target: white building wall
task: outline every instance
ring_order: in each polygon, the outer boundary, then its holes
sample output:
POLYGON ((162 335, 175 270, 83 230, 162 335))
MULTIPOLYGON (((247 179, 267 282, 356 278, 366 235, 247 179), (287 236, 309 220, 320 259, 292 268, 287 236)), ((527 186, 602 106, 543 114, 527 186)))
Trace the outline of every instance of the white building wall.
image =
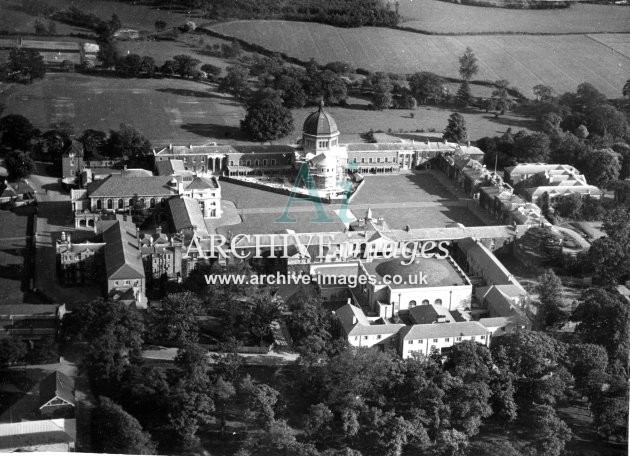
POLYGON ((490 334, 485 335, 469 336, 447 337, 439 338, 407 340, 407 339, 402 340, 400 346, 400 355, 404 358, 411 357, 413 352, 418 352, 423 355, 429 355, 434 348, 440 351, 444 348, 451 347, 456 344, 467 340, 471 340, 483 345, 489 346, 490 340, 490 334))

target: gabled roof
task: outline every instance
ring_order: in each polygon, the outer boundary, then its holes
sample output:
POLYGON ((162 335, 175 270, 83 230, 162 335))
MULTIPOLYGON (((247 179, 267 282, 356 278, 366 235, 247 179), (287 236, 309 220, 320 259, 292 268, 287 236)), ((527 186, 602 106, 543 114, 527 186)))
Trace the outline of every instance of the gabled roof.
POLYGON ((15 304, 11 305, 0 305, 0 317, 7 317, 5 318, 20 316, 45 316, 56 315, 58 306, 57 304, 15 304))
POLYGON ((444 338, 445 337, 462 337, 471 336, 486 335, 490 332, 478 322, 474 321, 468 321, 466 322, 442 323, 412 325, 414 326, 407 326, 402 330, 401 335, 404 340, 414 339, 444 338))
POLYGON ((186 190, 195 190, 214 189, 218 188, 218 187, 214 179, 210 178, 199 177, 195 177, 191 182, 191 183, 187 185, 186 190))
POLYGON ((189 229, 193 229, 199 232, 198 234, 207 235, 208 233, 201 209, 198 202, 195 199, 187 197, 179 197, 177 198, 172 198, 168 200, 169 207, 173 221, 175 230, 178 232, 189 229))
POLYGON ((144 279, 145 275, 135 226, 133 223, 121 220, 117 220, 103 232, 103 239, 107 245, 104 247, 106 271, 108 280, 144 279))
POLYGON ((371 324, 361 309, 351 304, 346 304, 340 308, 335 312, 347 336, 380 335, 388 335, 395 334, 402 329, 405 325, 401 324, 371 324))
POLYGON ((74 394, 74 381, 64 374, 56 370, 40 382, 40 398, 40 408, 44 406, 53 399, 58 398, 70 405, 75 406, 76 402, 74 394))

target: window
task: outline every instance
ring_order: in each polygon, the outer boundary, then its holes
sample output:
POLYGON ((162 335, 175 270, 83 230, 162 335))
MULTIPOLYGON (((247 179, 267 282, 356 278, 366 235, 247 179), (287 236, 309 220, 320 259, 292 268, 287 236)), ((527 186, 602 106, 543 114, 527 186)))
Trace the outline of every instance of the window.
POLYGON ((247 160, 246 163, 247 166, 251 166, 251 160, 247 160))
POLYGON ((153 208, 155 207, 156 203, 156 202, 155 198, 151 198, 150 201, 150 207, 153 208))
POLYGON ((363 156, 361 159, 361 163, 364 164, 365 163, 365 159, 363 156))
POLYGON ((102 209, 102 202, 101 200, 97 200, 96 203, 96 207, 98 210, 102 209))
POLYGON ((355 336, 354 340, 357 341, 359 340, 359 336, 355 336))
POLYGON ((423 343, 423 340, 418 340, 418 343, 421 344, 423 343))
POLYGON ((364 340, 368 340, 368 336, 364 336, 364 340))
POLYGON ((429 305, 429 301, 426 299, 422 301, 422 305, 429 305))
POLYGON ((276 165, 276 160, 274 159, 271 160, 271 165, 274 166, 272 165, 276 165))
POLYGON ((259 160, 255 160, 255 166, 259 166, 259 160))
POLYGON ((265 158, 263 161, 263 166, 267 166, 267 161, 265 158))
POLYGON ((450 338, 445 338, 445 342, 450 342, 450 338))
POLYGON ((438 341, 438 339, 433 339, 433 343, 437 343, 438 341))
POLYGON ((112 199, 108 199, 107 202, 107 209, 113 209, 113 201, 112 199))
POLYGON ((231 166, 235 165, 234 164, 233 160, 230 160, 229 165, 231 166))
POLYGON ((410 345, 414 343, 414 341, 413 340, 409 340, 408 342, 410 345))
POLYGON ((118 202, 118 209, 123 209, 124 207, 124 203, 123 199, 119 199, 118 202))
POLYGON ((372 163, 373 162, 373 158, 371 156, 369 159, 369 163, 372 163))
POLYGON ((413 307, 416 306, 416 302, 415 300, 411 300, 409 303, 409 307, 413 307))
POLYGON ((482 340, 485 340, 487 338, 485 337, 487 336, 484 335, 480 336, 481 341, 482 340))
POLYGON ((377 335, 377 339, 379 339, 380 340, 382 336, 381 335, 377 335))
POLYGON ((381 161, 380 157, 377 157, 376 162, 378 163, 382 162, 381 161))
POLYGON ((470 339, 470 340, 474 341, 475 340, 475 336, 471 336, 470 339))
POLYGON ((462 341, 462 337, 457 337, 456 340, 457 341, 459 342, 462 341))
POLYGON ((440 299, 436 299, 435 301, 435 305, 442 305, 442 300, 440 299))

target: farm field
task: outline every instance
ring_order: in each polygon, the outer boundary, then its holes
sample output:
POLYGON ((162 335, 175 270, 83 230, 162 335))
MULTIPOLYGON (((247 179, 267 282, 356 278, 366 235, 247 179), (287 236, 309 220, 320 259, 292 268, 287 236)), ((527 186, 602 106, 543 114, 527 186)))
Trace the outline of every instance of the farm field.
POLYGON ((101 130, 117 129, 121 122, 129 123, 144 133, 155 146, 190 142, 200 144, 232 137, 239 134, 239 122, 244 116, 244 109, 229 96, 216 93, 210 85, 176 79, 128 79, 56 73, 47 75, 44 79, 29 85, 14 85, 1 95, 0 99, 6 106, 5 115, 11 113, 25 115, 38 128, 45 129, 55 122, 68 121, 79 131, 89 128, 101 130))
POLYGON ((181 39, 174 41, 116 41, 115 45, 120 55, 135 54, 142 56, 151 56, 159 67, 166 61, 173 58, 173 56, 181 54, 187 54, 201 61, 201 64, 210 64, 223 68, 230 64, 224 59, 205 54, 202 49, 207 45, 220 44, 227 42, 221 39, 207 36, 186 35, 182 35, 181 39), (203 40, 203 44, 200 44, 199 39, 203 40))
POLYGON ((433 33, 450 34, 483 33, 555 33, 559 34, 566 33, 630 32, 630 9, 626 6, 577 3, 568 8, 543 10, 513 9, 460 5, 439 0, 399 0, 399 11, 403 19, 400 26, 433 33))
MULTIPOLYGON (((479 59, 480 70, 474 79, 491 81, 506 79, 528 96, 533 96, 531 88, 538 84, 546 84, 561 92, 573 90, 582 82, 590 82, 606 95, 619 97, 630 70, 630 55, 620 53, 605 43, 613 39, 607 35, 523 36, 519 35, 467 36, 432 36, 383 28, 366 27, 354 29, 337 28, 321 24, 283 21, 234 21, 208 26, 214 30, 305 60, 313 58, 319 62, 345 61, 356 67, 370 70, 409 73, 420 71, 431 71, 443 76, 458 78, 458 59, 469 45, 479 59)), ((614 48, 625 49, 630 41, 630 34, 615 35, 614 48)))

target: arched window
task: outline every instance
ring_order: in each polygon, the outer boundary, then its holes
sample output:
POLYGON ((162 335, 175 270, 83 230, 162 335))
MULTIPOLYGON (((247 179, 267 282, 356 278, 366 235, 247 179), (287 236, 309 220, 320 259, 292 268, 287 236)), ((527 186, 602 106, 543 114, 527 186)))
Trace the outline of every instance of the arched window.
POLYGON ((165 198, 161 198, 161 206, 164 207, 165 207, 166 203, 166 202, 165 198))
POLYGON ((113 201, 112 199, 108 199, 107 202, 107 209, 113 209, 113 201))
POLYGON ((102 208, 102 202, 100 199, 96 201, 96 206, 97 210, 103 209, 102 208))
POLYGON ((422 305, 429 305, 429 300, 426 299, 422 301, 422 305))
POLYGON ((409 306, 410 308, 416 306, 417 304, 415 300, 411 300, 409 303, 409 306))
POLYGON ((139 204, 143 209, 145 206, 145 200, 144 198, 140 198, 139 200, 139 204))
POLYGON ((440 299, 436 299, 435 301, 435 305, 442 305, 442 300, 440 299))
POLYGON ((133 207, 134 203, 133 199, 129 199, 128 204, 128 206, 133 207))
POLYGON ((85 227, 86 225, 86 221, 85 219, 81 219, 79 222, 79 226, 81 227, 85 227))
POLYGON ((94 225, 94 221, 95 220, 92 219, 88 220, 87 225, 91 227, 95 226, 94 225))
POLYGON ((119 199, 118 202, 118 209, 123 209, 124 207, 124 203, 123 199, 119 199))
POLYGON ((150 201, 150 207, 153 208, 155 207, 156 203, 156 202, 155 198, 151 198, 150 201))

